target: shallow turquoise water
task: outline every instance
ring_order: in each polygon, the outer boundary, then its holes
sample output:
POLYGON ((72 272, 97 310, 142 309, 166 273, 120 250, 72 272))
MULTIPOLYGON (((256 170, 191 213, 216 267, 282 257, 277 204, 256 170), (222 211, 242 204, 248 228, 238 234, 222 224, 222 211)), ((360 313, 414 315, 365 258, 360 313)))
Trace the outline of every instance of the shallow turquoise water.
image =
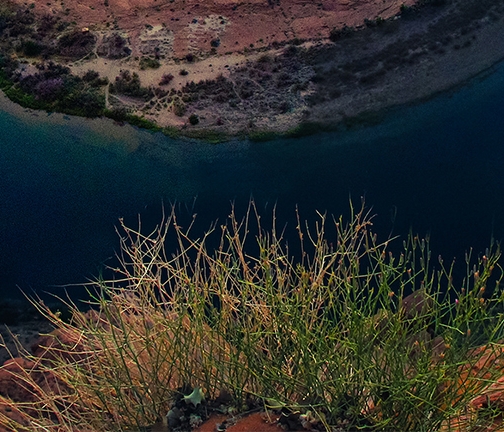
POLYGON ((504 238, 504 68, 502 64, 488 74, 455 91, 419 105, 391 112, 381 125, 343 132, 320 134, 300 139, 282 139, 266 143, 234 142, 218 145, 180 141, 104 121, 92 121, 46 114, 16 116, 0 110, 0 245, 0 292, 2 297, 17 297, 20 289, 61 291, 51 286, 81 282, 97 274, 103 262, 113 255, 118 243, 114 228, 120 216, 133 223, 139 213, 148 227, 158 221, 162 204, 177 202, 183 215, 198 213, 197 230, 202 230, 216 218, 226 218, 233 200, 241 210, 252 196, 267 214, 276 202, 280 220, 292 221, 296 203, 304 217, 313 219, 316 209, 336 214, 347 213, 349 197, 357 199, 362 195, 377 214, 375 228, 384 238, 392 232, 404 236, 411 229, 421 234, 430 233, 435 254, 462 257, 466 248, 484 249, 492 235, 498 239, 504 238))

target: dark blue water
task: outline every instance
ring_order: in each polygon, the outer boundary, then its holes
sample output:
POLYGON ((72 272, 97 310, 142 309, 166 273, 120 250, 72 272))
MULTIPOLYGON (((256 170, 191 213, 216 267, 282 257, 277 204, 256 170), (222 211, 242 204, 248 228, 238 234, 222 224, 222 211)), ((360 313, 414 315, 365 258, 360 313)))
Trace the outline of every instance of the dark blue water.
POLYGON ((383 239, 391 233, 405 237, 410 229, 423 235, 430 234, 434 253, 448 258, 461 257, 470 246, 482 252, 492 237, 504 239, 504 68, 502 64, 488 74, 455 91, 419 105, 393 111, 381 125, 343 132, 321 134, 300 139, 283 139, 265 143, 235 142, 218 145, 173 140, 126 126, 122 128, 111 123, 53 116, 17 116, 0 111, 0 295, 4 298, 19 297, 19 289, 58 292, 57 285, 80 283, 97 275, 103 263, 117 251, 118 241, 114 228, 120 216, 133 224, 140 213, 147 225, 157 223, 162 203, 177 202, 183 215, 198 213, 199 230, 217 218, 226 218, 232 200, 242 210, 252 195, 261 210, 268 214, 276 202, 280 220, 292 222, 296 203, 305 218, 314 219, 316 209, 336 214, 347 214, 350 197, 358 202, 362 195, 377 214, 375 227, 383 239))

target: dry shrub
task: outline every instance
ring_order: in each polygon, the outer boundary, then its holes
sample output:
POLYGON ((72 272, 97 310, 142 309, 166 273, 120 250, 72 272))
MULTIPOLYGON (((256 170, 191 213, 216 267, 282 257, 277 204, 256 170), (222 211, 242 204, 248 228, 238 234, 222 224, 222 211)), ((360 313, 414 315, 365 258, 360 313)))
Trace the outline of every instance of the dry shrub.
POLYGON ((436 431, 464 420, 466 425, 483 421, 474 410, 462 417, 471 401, 495 384, 502 375, 503 321, 499 312, 503 305, 499 247, 490 248, 473 266, 471 256, 467 256, 467 274, 460 288, 454 286, 453 265, 448 267, 439 259, 437 272, 432 271, 428 241, 408 236, 399 255, 389 252, 390 239, 380 243, 372 230, 372 219, 363 206, 345 223, 341 218, 333 220, 332 234, 328 234, 327 216, 319 213, 314 226, 297 219, 298 260, 284 241, 284 230, 277 230, 275 214, 270 229, 265 231, 253 202, 242 220, 233 211, 225 225, 213 224, 204 235, 194 239, 191 224, 183 230, 173 209, 150 234, 143 234, 140 222, 137 230, 120 223, 121 251, 113 280, 98 280, 90 285, 91 310, 83 312, 71 301, 66 301, 73 317, 67 323, 41 303, 34 303, 58 330, 44 339, 34 355, 24 352, 28 367, 3 367, 0 372, 10 374, 30 394, 29 401, 4 397, 0 402, 11 411, 0 410, 0 424, 8 430, 95 431, 148 426, 165 416, 175 398, 189 389, 200 387, 209 401, 215 399, 224 389, 238 408, 251 396, 268 407, 294 411, 316 428, 357 427, 375 430, 436 431), (208 237, 217 236, 217 247, 207 251, 208 237))

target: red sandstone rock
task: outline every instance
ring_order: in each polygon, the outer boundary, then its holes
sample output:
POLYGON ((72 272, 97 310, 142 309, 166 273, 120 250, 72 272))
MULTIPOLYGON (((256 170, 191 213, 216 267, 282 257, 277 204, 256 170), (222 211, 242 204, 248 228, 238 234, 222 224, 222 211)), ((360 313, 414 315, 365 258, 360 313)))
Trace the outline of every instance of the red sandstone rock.
MULTIPOLYGON (((70 346, 75 349, 75 354, 68 354, 71 358, 80 359, 88 354, 82 352, 79 342, 75 333, 67 332, 63 329, 57 329, 49 335, 41 336, 37 342, 32 346, 32 351, 39 359, 39 363, 21 358, 8 359, 0 369, 0 414, 22 423, 22 416, 10 405, 8 400, 15 402, 31 402, 36 400, 37 385, 44 391, 58 392, 68 390, 51 372, 41 370, 41 363, 54 357, 51 349, 66 349, 70 346)), ((486 387, 482 383, 481 394, 470 401, 467 412, 451 422, 450 427, 453 432, 469 432, 468 423, 476 418, 479 410, 490 408, 504 413, 504 373, 495 383, 486 387)), ((235 422, 224 416, 213 416, 195 431, 200 432, 213 432, 217 430, 217 425, 227 421, 227 432, 278 432, 280 429, 274 417, 268 424, 264 414, 256 413, 249 416, 239 417, 235 422)), ((493 366, 504 370, 504 348, 499 346, 482 346, 472 351, 472 355, 479 360, 472 364, 468 364, 460 368, 460 381, 464 381, 471 377, 477 377, 485 379, 496 379, 489 371, 493 366)), ((487 432, 496 432, 502 429, 502 415, 495 419, 495 423, 484 430, 487 432)), ((433 342, 433 351, 437 349, 437 344, 433 342)), ((0 432, 8 431, 0 428, 0 432)))
MULTIPOLYGON (((239 2, 231 0, 180 0, 173 2, 166 0, 116 0, 108 2, 101 0, 68 0, 63 3, 57 2, 36 2, 35 12, 59 17, 68 22, 74 21, 78 28, 102 31, 108 31, 111 23, 117 23, 121 31, 126 33, 132 44, 133 55, 138 56, 142 55, 142 40, 146 26, 165 26, 169 55, 180 58, 189 53, 209 53, 211 48, 210 40, 219 39, 218 54, 241 51, 252 48, 263 48, 274 42, 284 42, 295 38, 306 39, 328 37, 330 30, 335 27, 364 25, 364 19, 387 18, 399 13, 402 4, 409 6, 416 2, 412 0, 321 0, 317 2, 302 0, 247 0, 239 2)), ((25 5, 25 0, 14 0, 16 4, 25 5)))
POLYGON ((216 432, 218 425, 228 420, 226 431, 229 432, 281 432, 282 430, 278 424, 276 423, 277 417, 274 416, 269 418, 263 413, 256 413, 246 416, 240 417, 235 421, 229 421, 229 417, 222 415, 218 415, 212 416, 201 426, 194 430, 196 432, 216 432))

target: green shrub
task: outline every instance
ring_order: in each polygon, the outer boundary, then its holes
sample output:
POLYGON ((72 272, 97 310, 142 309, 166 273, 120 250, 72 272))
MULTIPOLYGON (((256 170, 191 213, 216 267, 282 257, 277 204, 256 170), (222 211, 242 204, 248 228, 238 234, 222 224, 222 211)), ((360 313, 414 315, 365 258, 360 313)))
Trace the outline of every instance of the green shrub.
MULTIPOLYGON (((502 374, 504 323, 502 316, 504 301, 499 247, 494 245, 474 261, 468 253, 466 278, 458 283, 454 279, 454 265, 438 260, 434 271, 428 242, 413 235, 405 239, 400 252, 391 253, 392 240, 380 241, 372 231, 372 219, 366 209, 352 210, 349 222, 319 213, 315 224, 302 223, 300 217, 294 230, 300 243, 287 245, 273 215, 271 226, 266 230, 253 203, 242 220, 232 211, 228 221, 199 236, 191 235, 192 223, 184 230, 173 211, 149 234, 121 224, 121 263, 114 267, 115 280, 96 280, 92 311, 83 314, 72 302, 67 302, 73 317, 67 323, 41 303, 37 307, 65 336, 48 345, 46 359, 34 359, 40 370, 56 374, 62 384, 57 394, 36 390, 31 404, 8 402, 18 421, 8 420, 16 431, 30 430, 24 424, 36 424, 48 431, 95 430, 120 430, 146 427, 165 416, 174 400, 193 391, 191 401, 202 393, 211 401, 224 391, 238 408, 248 401, 282 413, 318 430, 355 430, 433 432, 462 420, 465 430, 475 421, 482 425, 486 419, 467 409, 469 401, 481 394, 502 374), (481 368, 471 368, 478 361, 481 368)), ((24 385, 35 385, 29 370, 16 376, 24 385)), ((0 425, 4 425, 8 416, 1 415, 0 425)))
POLYGON ((27 40, 22 43, 20 47, 20 51, 25 55, 29 57, 35 57, 41 54, 45 48, 45 46, 35 41, 31 40, 27 40))
POLYGON ((197 125, 199 122, 199 117, 195 114, 191 114, 188 119, 190 124, 193 125, 197 125))
POLYGON ((111 109, 105 109, 103 115, 116 121, 121 122, 126 121, 127 118, 130 113, 129 112, 127 108, 123 106, 119 107, 114 107, 111 109))
POLYGON ((170 73, 168 74, 163 74, 163 75, 159 83, 160 86, 168 85, 174 78, 174 76, 170 73))
POLYGON ((4 90, 5 94, 9 99, 18 104, 24 107, 34 109, 44 109, 44 105, 41 101, 37 100, 34 96, 26 93, 17 87, 13 86, 4 90))
POLYGON ((1 70, 0 71, 0 89, 2 90, 6 90, 6 89, 11 87, 12 85, 11 81, 8 78, 6 73, 1 70))
POLYGON ((187 106, 186 105, 179 97, 175 97, 173 101, 172 107, 173 111, 176 116, 180 117, 184 116, 187 110, 187 106))
POLYGON ((400 13, 403 18, 413 18, 416 14, 418 11, 418 9, 416 7, 412 6, 408 6, 404 4, 401 4, 400 9, 400 13))
POLYGON ((92 52, 96 42, 95 36, 90 32, 84 32, 78 28, 68 33, 63 34, 58 40, 58 53, 61 55, 73 58, 78 58, 83 57, 92 52))
POLYGON ((91 118, 100 116, 103 114, 105 106, 105 96, 101 93, 91 89, 89 90, 83 90, 69 93, 64 97, 56 101, 55 108, 56 111, 63 112, 74 115, 82 116, 91 118))
POLYGON ((136 72, 131 73, 129 70, 121 70, 120 75, 116 77, 114 82, 110 86, 110 93, 116 93, 123 94, 129 96, 141 98, 146 101, 153 97, 153 92, 151 88, 142 87, 141 82, 139 76, 136 72))
POLYGON ((82 76, 82 80, 86 82, 91 82, 99 78, 99 76, 100 76, 98 72, 93 70, 89 70, 82 76))
POLYGON ((161 131, 163 129, 162 128, 152 121, 147 119, 143 117, 140 117, 136 115, 128 114, 125 118, 126 121, 130 124, 137 127, 149 130, 155 132, 161 131))
POLYGON ((341 28, 333 28, 330 32, 329 39, 333 42, 335 42, 341 39, 351 36, 354 32, 355 31, 353 27, 350 27, 346 25, 345 25, 341 28))
POLYGON ((139 64, 141 69, 144 70, 149 68, 154 69, 156 69, 160 67, 160 63, 157 59, 153 59, 148 57, 142 57, 140 60, 139 64))

